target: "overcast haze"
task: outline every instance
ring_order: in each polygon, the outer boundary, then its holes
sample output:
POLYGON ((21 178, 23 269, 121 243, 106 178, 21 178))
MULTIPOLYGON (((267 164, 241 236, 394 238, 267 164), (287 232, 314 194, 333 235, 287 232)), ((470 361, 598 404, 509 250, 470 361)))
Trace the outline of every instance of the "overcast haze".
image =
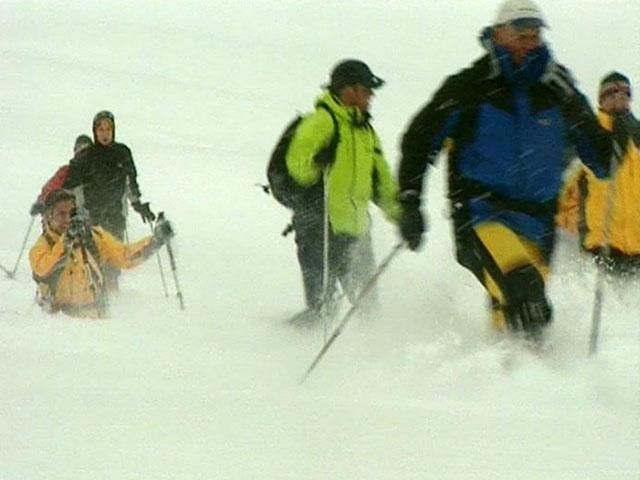
MULTIPOLYGON (((12 269, 29 222, 28 210, 45 180, 71 156, 74 137, 90 132, 92 115, 105 108, 116 113, 116 138, 132 149, 144 198, 175 223, 178 274, 188 309, 180 312, 176 298, 164 298, 155 259, 124 275, 109 321, 84 321, 43 314, 33 302, 35 288, 25 254, 15 280, 0 277, 0 475, 1 480, 72 479, 541 479, 638 479, 640 475, 640 301, 637 282, 606 284, 600 350, 595 358, 586 359, 596 272, 572 239, 561 235, 549 291, 557 318, 550 335, 555 349, 540 359, 494 337, 489 330, 484 293, 471 274, 454 263, 443 183, 443 164, 430 175, 427 202, 431 228, 422 253, 402 252, 380 279, 381 309, 374 319, 353 319, 303 386, 298 381, 322 345, 322 330, 297 330, 282 321, 304 305, 293 239, 279 236, 289 219, 287 212, 260 190, 268 157, 282 129, 298 111, 309 111, 332 66, 343 57, 363 58, 387 83, 373 101, 374 123, 395 172, 398 160, 398 139, 411 118, 447 76, 470 64, 481 52, 476 35, 493 20, 499 2, 474 0, 439 1, 393 0, 307 1, 0 1, 0 135, 3 172, 0 176, 0 264, 12 269)), ((539 1, 551 29, 544 33, 558 59, 572 70, 585 94, 594 102, 600 77, 614 68, 626 72, 640 92, 640 36, 637 0, 539 1)), ((398 240, 396 230, 373 208, 376 259, 381 260, 398 240)), ((150 232, 132 210, 127 231, 133 240, 150 232)), ((174 284, 163 252, 164 266, 171 293, 174 284)), ((30 234, 29 247, 37 240, 37 224, 30 234)))

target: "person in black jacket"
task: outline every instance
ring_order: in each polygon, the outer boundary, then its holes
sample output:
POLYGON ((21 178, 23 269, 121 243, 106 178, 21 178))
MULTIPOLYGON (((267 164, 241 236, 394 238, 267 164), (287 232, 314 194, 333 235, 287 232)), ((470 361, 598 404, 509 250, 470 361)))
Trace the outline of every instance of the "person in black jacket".
POLYGON ((600 177, 607 177, 612 149, 612 138, 600 125, 584 95, 578 90, 569 71, 555 61, 541 34, 546 24, 538 7, 529 0, 505 0, 499 10, 495 23, 483 30, 479 40, 487 53, 468 68, 447 78, 429 103, 415 116, 403 137, 399 179, 402 212, 400 224, 401 234, 411 249, 417 250, 427 226, 421 211, 423 185, 427 167, 435 163, 441 150, 446 150, 449 158, 449 188, 458 262, 473 273, 487 291, 494 325, 536 341, 541 340, 545 329, 552 319, 552 310, 546 294, 546 284, 554 242, 554 217, 569 148, 574 148, 582 160, 600 177))
MULTIPOLYGON (((126 228, 127 198, 135 211, 139 213, 144 222, 153 222, 156 218, 150 207, 148 202, 142 203, 140 191, 137 180, 137 173, 130 149, 124 144, 115 142, 115 119, 112 113, 105 110, 97 113, 93 120, 93 129, 94 143, 88 150, 82 161, 70 165, 69 173, 64 187, 73 191, 76 196, 78 208, 86 210, 93 225, 99 225, 113 234, 118 240, 123 240, 126 228)), ((118 271, 111 271, 108 275, 108 282, 111 289, 117 289, 118 271)))

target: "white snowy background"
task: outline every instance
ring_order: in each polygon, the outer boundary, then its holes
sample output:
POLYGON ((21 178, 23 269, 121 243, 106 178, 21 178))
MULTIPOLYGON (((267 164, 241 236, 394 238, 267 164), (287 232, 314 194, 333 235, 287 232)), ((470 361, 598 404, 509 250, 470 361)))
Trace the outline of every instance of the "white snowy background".
MULTIPOLYGON (((0 480, 72 479, 640 479, 640 292, 638 282, 616 282, 605 285, 600 349, 595 357, 586 358, 596 272, 569 237, 561 237, 549 293, 555 307, 554 349, 541 359, 503 344, 489 331, 484 292, 472 276, 454 262, 443 184, 444 166, 433 171, 428 186, 429 236, 422 253, 401 252, 380 280, 380 313, 374 318, 352 320, 305 384, 298 382, 323 343, 323 331, 292 328, 282 320, 304 306, 292 237, 280 237, 289 215, 258 188, 270 151, 283 128, 297 111, 308 111, 334 63, 346 57, 362 58, 388 83, 374 100, 373 113, 391 165, 397 169, 399 139, 411 116, 427 101, 444 77, 470 64, 481 52, 476 36, 494 18, 498 1, 337 0, 123 1, 0 0, 0 264, 12 270, 30 219, 28 210, 44 181, 70 157, 75 135, 90 132, 93 113, 106 108, 116 113, 116 139, 132 147, 144 196, 175 223, 178 274, 187 308, 180 312, 167 260, 162 254, 171 297, 165 299, 155 259, 122 276, 121 295, 113 302, 111 320, 86 321, 42 313, 35 304, 26 251, 14 280, 0 277, 0 480)), ((551 28, 545 34, 559 60, 571 68, 585 93, 595 101, 599 77, 615 68, 627 73, 640 94, 639 0, 539 0, 551 28)), ((380 261, 398 240, 395 230, 375 211, 374 246, 380 261)), ((130 239, 150 233, 133 211, 128 222, 130 239)), ((28 240, 29 248, 37 239, 37 221, 28 240)))

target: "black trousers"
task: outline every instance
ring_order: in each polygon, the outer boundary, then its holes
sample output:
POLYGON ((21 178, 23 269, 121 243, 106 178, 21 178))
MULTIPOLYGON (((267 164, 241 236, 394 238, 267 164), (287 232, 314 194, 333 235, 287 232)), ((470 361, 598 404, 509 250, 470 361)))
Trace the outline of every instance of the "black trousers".
MULTIPOLYGON (((355 237, 348 235, 335 234, 330 231, 329 240, 328 264, 329 270, 327 300, 335 299, 339 283, 350 301, 353 303, 366 283, 375 271, 375 263, 370 235, 366 234, 362 237, 355 237)), ((298 259, 301 270, 307 308, 319 309, 323 303, 324 239, 323 218, 315 212, 311 215, 300 213, 294 213, 293 220, 298 259)), ((374 291, 367 298, 365 305, 373 305, 376 300, 374 291)))
MULTIPOLYGON (((91 214, 92 224, 101 226, 119 240, 124 242, 124 236, 126 228, 126 219, 120 210, 111 212, 103 212, 98 215, 91 214)), ((117 292, 119 289, 119 278, 121 271, 117 268, 106 265, 103 268, 104 279, 107 292, 117 292)))

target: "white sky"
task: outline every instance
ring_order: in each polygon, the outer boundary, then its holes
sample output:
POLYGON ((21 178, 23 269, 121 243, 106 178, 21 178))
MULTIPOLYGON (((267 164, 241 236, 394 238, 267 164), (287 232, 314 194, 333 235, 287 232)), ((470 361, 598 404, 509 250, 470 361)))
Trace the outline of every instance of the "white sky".
MULTIPOLYGON (((387 83, 374 101, 375 123, 395 170, 398 138, 409 120, 446 76, 470 64, 480 53, 476 34, 495 17, 496 1, 334 0, 200 2, 5 0, 0 1, 0 137, 2 145, 0 264, 12 268, 29 220, 27 212, 42 183, 70 157, 74 137, 89 130, 93 113, 105 108, 115 111, 118 139, 132 147, 144 196, 176 223, 178 267, 188 311, 179 312, 175 298, 164 299, 155 260, 126 275, 110 321, 85 322, 43 315, 33 304, 34 285, 23 257, 16 280, 0 280, 0 479, 285 479, 512 479, 637 479, 640 475, 640 333, 637 285, 606 285, 601 350, 595 359, 585 359, 595 276, 570 239, 562 239, 549 292, 556 308, 555 350, 543 359, 496 346, 488 331, 483 292, 470 274, 454 264, 440 170, 433 174, 429 186, 430 241, 422 254, 402 253, 381 280, 381 311, 378 319, 350 323, 304 387, 297 381, 322 345, 322 331, 293 331, 280 321, 303 305, 292 239, 279 237, 288 215, 253 185, 263 181, 268 154, 283 127, 296 111, 310 109, 333 64, 345 57, 362 57, 387 83)), ((637 0, 539 1, 552 29, 545 33, 560 61, 572 69, 586 94, 594 100, 600 76, 614 68, 626 72, 640 90, 640 39, 637 0)), ((375 253, 381 259, 397 240, 395 230, 375 212, 375 253)), ((128 232, 133 239, 149 232, 133 213, 128 232)))

